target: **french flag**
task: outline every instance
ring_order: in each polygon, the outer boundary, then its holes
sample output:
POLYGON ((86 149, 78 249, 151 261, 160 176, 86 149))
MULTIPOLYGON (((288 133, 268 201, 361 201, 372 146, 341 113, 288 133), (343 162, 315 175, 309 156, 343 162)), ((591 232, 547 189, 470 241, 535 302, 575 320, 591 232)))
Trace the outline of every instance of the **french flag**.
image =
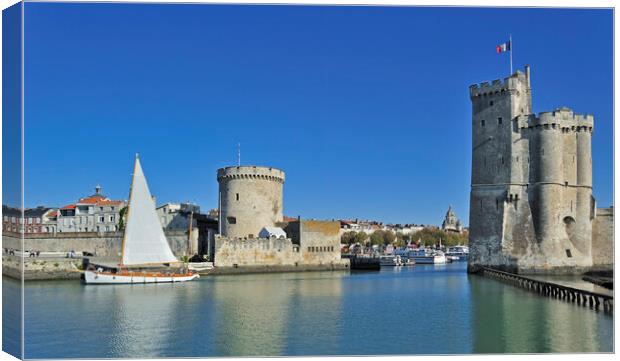
POLYGON ((496 46, 496 52, 499 54, 503 52, 510 51, 511 51, 511 40, 508 41, 502 44, 496 46))

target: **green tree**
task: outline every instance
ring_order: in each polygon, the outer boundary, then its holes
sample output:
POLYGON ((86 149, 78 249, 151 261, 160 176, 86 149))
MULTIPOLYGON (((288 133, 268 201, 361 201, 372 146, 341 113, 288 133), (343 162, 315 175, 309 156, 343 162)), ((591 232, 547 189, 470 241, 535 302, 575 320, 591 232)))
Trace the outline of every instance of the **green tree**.
POLYGON ((412 235, 412 239, 417 241, 419 238, 425 246, 439 245, 441 239, 441 244, 445 246, 452 246, 460 244, 468 244, 468 235, 466 232, 460 233, 450 232, 446 232, 440 229, 436 228, 425 228, 412 235))
POLYGON ((355 242, 364 245, 367 240, 369 237, 367 233, 363 232, 357 232, 355 235, 355 242))
POLYGON ((356 239, 356 232, 352 231, 348 231, 348 232, 343 233, 341 237, 341 243, 349 245, 354 243, 356 242, 355 237, 356 239))
POLYGON ((398 237, 394 243, 394 246, 397 247, 405 247, 407 243, 405 242, 404 238, 398 239, 398 237))
POLYGON ((370 244, 373 245, 382 245, 384 244, 384 240, 383 231, 381 230, 377 230, 370 235, 370 244))
POLYGON ((391 244, 396 240, 396 236, 394 232, 390 230, 388 230, 383 232, 383 244, 387 246, 387 245, 391 244))
POLYGON ((127 205, 119 210, 119 231, 124 231, 125 227, 125 215, 127 211, 127 205))

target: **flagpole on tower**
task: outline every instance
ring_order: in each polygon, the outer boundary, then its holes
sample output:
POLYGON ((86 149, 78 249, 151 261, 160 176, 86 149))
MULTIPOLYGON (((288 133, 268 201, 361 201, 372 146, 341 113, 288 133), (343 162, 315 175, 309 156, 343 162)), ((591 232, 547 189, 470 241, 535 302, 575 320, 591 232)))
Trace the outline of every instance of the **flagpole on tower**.
POLYGON ((513 63, 512 59, 513 47, 512 37, 510 33, 509 39, 510 51, 510 75, 514 74, 513 73, 513 63))

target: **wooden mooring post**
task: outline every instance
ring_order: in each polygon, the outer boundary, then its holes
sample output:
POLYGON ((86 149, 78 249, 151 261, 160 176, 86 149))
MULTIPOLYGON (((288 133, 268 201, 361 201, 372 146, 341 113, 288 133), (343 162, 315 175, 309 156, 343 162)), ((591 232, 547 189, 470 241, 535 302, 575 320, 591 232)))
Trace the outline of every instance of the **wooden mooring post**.
POLYGON ((484 276, 504 282, 539 294, 543 296, 559 299, 568 302, 575 303, 580 306, 587 307, 597 311, 601 309, 606 313, 613 313, 613 296, 606 295, 548 282, 534 279, 511 273, 483 267, 479 273, 484 276))

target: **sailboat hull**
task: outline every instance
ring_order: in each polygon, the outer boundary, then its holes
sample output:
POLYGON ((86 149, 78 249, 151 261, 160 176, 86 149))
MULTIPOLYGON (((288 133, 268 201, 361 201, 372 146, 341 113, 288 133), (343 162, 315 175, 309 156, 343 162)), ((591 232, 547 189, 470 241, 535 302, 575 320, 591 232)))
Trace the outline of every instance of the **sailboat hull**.
POLYGON ((173 283, 190 281, 199 278, 199 274, 171 274, 167 275, 155 273, 127 272, 119 273, 101 272, 88 270, 84 272, 84 282, 87 284, 134 284, 157 283, 173 283))

